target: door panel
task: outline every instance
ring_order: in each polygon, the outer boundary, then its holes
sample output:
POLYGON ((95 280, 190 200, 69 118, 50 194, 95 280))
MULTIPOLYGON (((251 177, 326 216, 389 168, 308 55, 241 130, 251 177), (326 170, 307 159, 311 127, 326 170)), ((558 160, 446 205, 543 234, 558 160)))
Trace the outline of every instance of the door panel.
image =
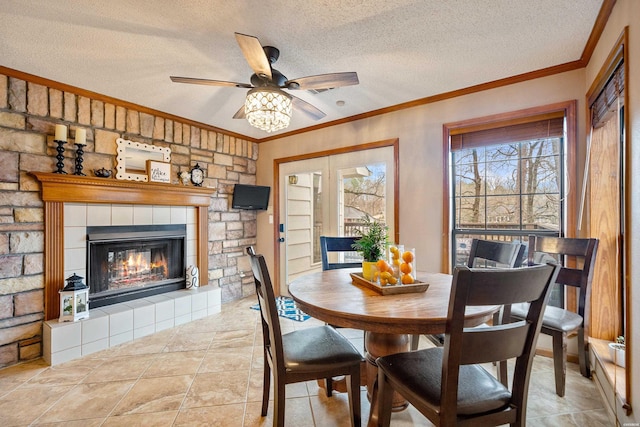
POLYGON ((295 277, 322 269, 319 253, 319 235, 339 236, 350 235, 345 228, 346 223, 357 221, 363 216, 361 211, 345 204, 345 191, 350 192, 352 203, 357 185, 370 185, 369 180, 382 174, 381 186, 378 191, 382 195, 376 217, 385 221, 389 227, 389 236, 394 236, 394 207, 395 195, 394 146, 379 148, 279 164, 280 192, 279 209, 284 232, 280 233, 281 242, 280 259, 280 289, 284 290, 295 277))

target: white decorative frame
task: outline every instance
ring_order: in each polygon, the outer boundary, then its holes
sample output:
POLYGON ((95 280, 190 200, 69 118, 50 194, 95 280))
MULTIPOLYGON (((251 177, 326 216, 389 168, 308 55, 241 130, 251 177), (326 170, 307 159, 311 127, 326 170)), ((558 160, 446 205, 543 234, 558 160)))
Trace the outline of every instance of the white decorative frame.
POLYGON ((170 183, 171 167, 170 163, 160 162, 152 160, 147 160, 146 162, 148 178, 150 182, 155 182, 170 183))
POLYGON ((141 181, 148 182, 147 167, 147 160, 170 163, 171 148, 160 147, 118 138, 117 139, 117 157, 116 178, 123 180, 141 181))

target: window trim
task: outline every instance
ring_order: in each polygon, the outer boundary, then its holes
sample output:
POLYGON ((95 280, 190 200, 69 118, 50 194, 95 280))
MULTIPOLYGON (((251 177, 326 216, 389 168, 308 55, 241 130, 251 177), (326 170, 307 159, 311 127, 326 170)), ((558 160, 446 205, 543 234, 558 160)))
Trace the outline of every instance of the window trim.
MULTIPOLYGON (((442 258, 441 271, 451 273, 451 250, 453 219, 450 211, 451 207, 451 173, 450 162, 451 136, 475 130, 501 127, 516 123, 521 123, 533 117, 541 117, 545 115, 562 113, 566 119, 565 174, 568 178, 565 185, 566 211, 564 227, 566 237, 576 237, 577 223, 576 197, 578 172, 576 157, 577 135, 577 99, 558 103, 461 121, 443 124, 443 207, 442 258)), ((575 299, 568 295, 567 300, 568 307, 575 306, 575 299)))

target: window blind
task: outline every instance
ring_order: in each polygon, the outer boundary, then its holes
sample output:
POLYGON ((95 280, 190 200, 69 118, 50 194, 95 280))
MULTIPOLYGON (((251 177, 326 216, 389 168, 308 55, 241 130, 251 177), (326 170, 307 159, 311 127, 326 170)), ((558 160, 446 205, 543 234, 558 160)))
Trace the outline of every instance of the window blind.
POLYGON ((601 127, 618 109, 618 97, 622 105, 624 98, 623 94, 624 92, 625 77, 623 63, 621 62, 605 85, 603 89, 594 101, 590 107, 591 115, 591 123, 594 128, 601 127))
POLYGON ((562 112, 545 115, 543 119, 534 116, 532 121, 527 121, 523 123, 507 124, 507 125, 496 123, 494 127, 476 130, 470 130, 458 129, 455 134, 450 134, 450 150, 455 151, 492 145, 503 144, 536 139, 555 137, 562 137, 564 130, 564 116, 562 112))

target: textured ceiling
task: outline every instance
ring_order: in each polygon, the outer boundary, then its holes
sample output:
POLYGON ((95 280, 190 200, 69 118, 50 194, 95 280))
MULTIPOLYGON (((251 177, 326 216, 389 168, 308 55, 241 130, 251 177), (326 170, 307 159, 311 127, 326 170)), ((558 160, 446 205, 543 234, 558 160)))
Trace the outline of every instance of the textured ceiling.
POLYGON ((387 107, 580 59, 603 0, 309 0, 305 1, 205 0, 158 0, 154 1, 114 0, 99 2, 92 0, 3 0, 0 10, 0 65, 113 97, 259 139, 270 135, 250 126, 244 119, 231 119, 243 102, 247 89, 179 84, 169 81, 169 75, 247 82, 252 73, 235 40, 234 32, 255 35, 264 44, 280 48, 280 58, 274 66, 290 79, 323 73, 356 71, 361 84, 315 94, 297 90, 294 94, 324 111, 328 115, 318 123, 295 111, 290 126, 282 133, 387 107))

